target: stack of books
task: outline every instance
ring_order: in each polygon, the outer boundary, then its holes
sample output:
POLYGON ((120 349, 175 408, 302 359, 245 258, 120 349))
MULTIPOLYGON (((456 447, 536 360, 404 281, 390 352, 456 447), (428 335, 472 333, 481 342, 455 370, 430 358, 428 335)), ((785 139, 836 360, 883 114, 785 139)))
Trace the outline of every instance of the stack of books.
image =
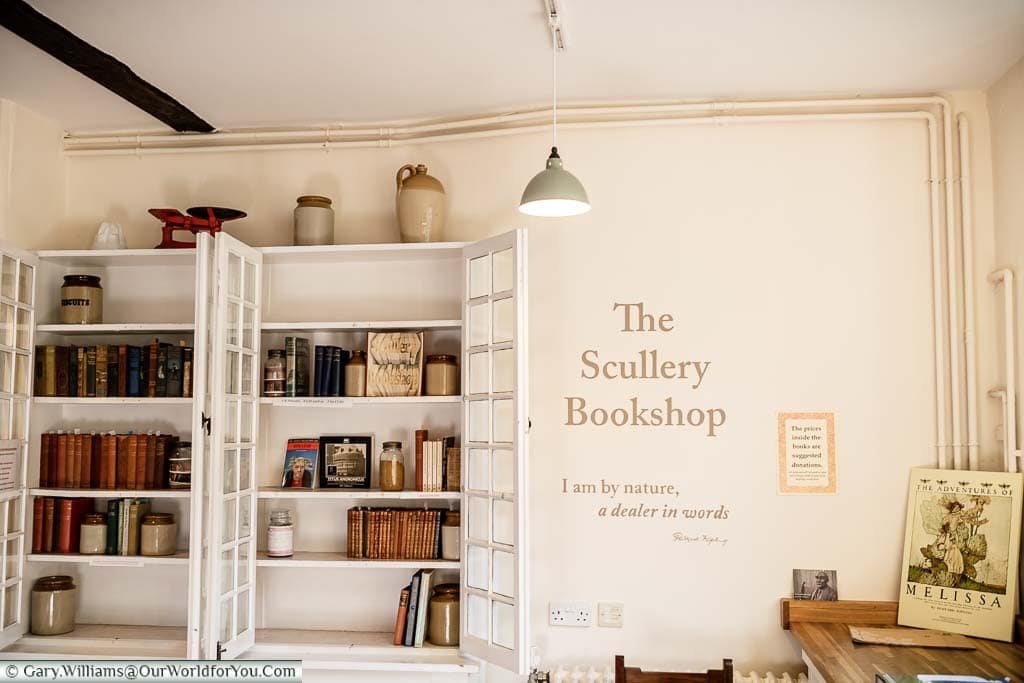
POLYGON ((445 511, 435 509, 421 510, 398 508, 381 508, 355 507, 348 510, 348 541, 347 554, 350 559, 399 560, 437 559, 441 557, 440 531, 445 511))
POLYGON ((135 490, 168 488, 168 464, 177 447, 179 437, 157 433, 139 434, 118 434, 111 432, 100 434, 81 434, 79 429, 69 433, 62 431, 43 433, 40 438, 40 487, 99 489, 131 489, 135 490))
POLYGON ((349 359, 349 352, 339 346, 317 345, 314 351, 313 396, 322 397, 338 397, 344 395, 344 374, 343 369, 349 359))
POLYGON ((434 578, 434 570, 424 569, 416 572, 409 585, 401 590, 393 640, 393 645, 402 645, 412 647, 423 647, 427 624, 427 615, 432 585, 434 578))
POLYGON ((129 345, 69 346, 36 346, 34 395, 42 397, 192 397, 192 383, 193 349, 182 342, 176 345, 155 341, 144 347, 129 345))
POLYGON ((429 492, 459 491, 461 486, 461 450, 455 446, 455 437, 450 436, 439 439, 428 439, 428 430, 420 429, 415 432, 415 486, 418 491, 429 492))

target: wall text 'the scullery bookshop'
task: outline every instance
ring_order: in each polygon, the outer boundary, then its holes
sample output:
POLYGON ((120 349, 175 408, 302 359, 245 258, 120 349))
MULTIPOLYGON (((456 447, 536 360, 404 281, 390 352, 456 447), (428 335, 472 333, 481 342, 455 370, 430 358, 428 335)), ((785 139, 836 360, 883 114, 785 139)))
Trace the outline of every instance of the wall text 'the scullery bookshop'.
MULTIPOLYGON (((727 421, 725 409, 714 407, 695 407, 670 396, 652 403, 646 403, 637 396, 630 396, 617 406, 594 406, 583 396, 566 396, 566 426, 631 427, 686 427, 698 430, 708 437, 716 437, 727 421)), ((676 380, 691 391, 698 391, 708 377, 711 361, 669 359, 656 348, 642 348, 627 359, 607 359, 596 349, 586 349, 580 355, 580 377, 585 380, 611 382, 624 381, 634 383, 649 380, 676 380)), ((618 331, 646 336, 673 332, 674 326, 672 314, 647 314, 643 302, 616 303, 611 307, 617 321, 622 321, 618 331)))

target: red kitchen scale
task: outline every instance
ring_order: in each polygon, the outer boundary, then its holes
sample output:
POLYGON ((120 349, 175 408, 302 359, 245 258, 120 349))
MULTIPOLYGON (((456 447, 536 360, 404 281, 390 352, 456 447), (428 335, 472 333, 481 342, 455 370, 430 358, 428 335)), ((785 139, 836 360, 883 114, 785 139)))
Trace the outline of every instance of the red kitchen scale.
POLYGON ((222 230, 222 223, 227 221, 245 217, 246 213, 239 210, 220 207, 193 207, 186 210, 186 215, 175 209, 150 209, 149 213, 163 222, 161 243, 154 248, 159 249, 171 249, 194 248, 195 242, 180 241, 174 238, 175 231, 187 231, 194 235, 204 232, 214 236, 222 230))

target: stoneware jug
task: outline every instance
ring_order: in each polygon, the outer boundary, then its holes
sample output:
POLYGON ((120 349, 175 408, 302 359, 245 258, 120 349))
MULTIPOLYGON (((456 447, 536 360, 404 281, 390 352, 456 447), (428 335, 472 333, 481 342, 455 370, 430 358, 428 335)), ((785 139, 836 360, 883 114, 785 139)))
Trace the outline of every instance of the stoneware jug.
POLYGON ((443 241, 443 230, 446 217, 446 194, 443 186, 438 180, 427 173, 427 167, 421 163, 415 166, 408 164, 399 169, 396 176, 397 191, 396 196, 396 208, 402 242, 420 242, 443 241))

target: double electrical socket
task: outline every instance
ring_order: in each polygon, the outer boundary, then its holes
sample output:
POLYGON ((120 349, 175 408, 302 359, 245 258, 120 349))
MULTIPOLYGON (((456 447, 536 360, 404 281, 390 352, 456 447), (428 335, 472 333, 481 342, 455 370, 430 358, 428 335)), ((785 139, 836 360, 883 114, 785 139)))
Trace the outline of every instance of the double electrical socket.
POLYGON ((549 602, 549 625, 556 626, 587 627, 592 626, 593 614, 589 603, 582 601, 568 601, 564 602, 549 602))

